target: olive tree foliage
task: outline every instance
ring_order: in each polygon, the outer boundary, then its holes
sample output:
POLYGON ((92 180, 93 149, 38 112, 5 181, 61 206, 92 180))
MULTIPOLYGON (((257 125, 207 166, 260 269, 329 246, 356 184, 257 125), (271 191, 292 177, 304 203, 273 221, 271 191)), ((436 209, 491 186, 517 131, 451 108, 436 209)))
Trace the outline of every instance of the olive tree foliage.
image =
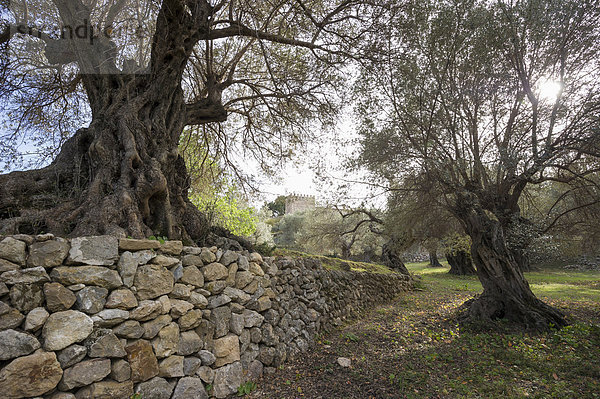
POLYGON ((393 190, 409 179, 454 215, 471 239, 471 254, 484 290, 481 296, 468 304, 467 319, 484 322, 504 318, 534 329, 566 325, 563 315, 534 296, 505 241, 510 221, 520 216, 519 200, 526 187, 550 181, 571 182, 585 178, 598 168, 586 169, 590 159, 598 155, 600 107, 600 5, 595 1, 542 1, 536 0, 487 2, 466 0, 462 1, 411 2, 391 6, 387 23, 381 27, 381 57, 375 74, 373 67, 363 67, 361 83, 357 86, 358 112, 361 118, 361 154, 359 162, 393 190), (549 95, 547 88, 550 83, 559 89, 549 95))
POLYGON ((23 152, 33 151, 52 164, 39 169, 0 176, 0 215, 3 233, 50 231, 60 234, 124 234, 139 237, 154 233, 176 238, 200 238, 206 233, 206 222, 188 199, 189 180, 182 155, 177 152, 184 126, 199 127, 201 133, 195 136, 211 157, 231 166, 252 157, 267 171, 276 161, 293 153, 294 148, 310 138, 312 121, 329 122, 339 108, 335 96, 343 89, 342 66, 347 57, 360 56, 362 33, 371 29, 368 23, 378 6, 359 0, 160 0, 15 0, 9 4, 2 1, 0 83, 3 162, 18 161, 23 152))

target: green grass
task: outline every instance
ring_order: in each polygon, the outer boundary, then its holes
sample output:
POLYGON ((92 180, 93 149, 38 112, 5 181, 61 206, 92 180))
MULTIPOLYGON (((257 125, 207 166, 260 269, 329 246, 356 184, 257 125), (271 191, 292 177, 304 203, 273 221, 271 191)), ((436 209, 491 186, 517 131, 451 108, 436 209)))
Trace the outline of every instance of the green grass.
MULTIPOLYGON (((565 300, 589 302, 600 302, 600 271, 581 271, 552 268, 531 272, 526 272, 525 276, 529 283, 533 292, 538 296, 561 300, 565 300)), ((448 274, 449 267, 446 262, 441 262, 445 267, 429 267, 426 261, 418 263, 410 263, 406 265, 409 271, 422 277, 424 283, 431 285, 433 289, 445 289, 478 293, 483 290, 477 276, 456 276, 448 274)))
POLYGON ((395 272, 383 265, 371 263, 358 262, 318 255, 314 255, 298 251, 291 250, 280 248, 278 248, 273 251, 273 256, 286 256, 294 258, 311 258, 320 260, 324 267, 330 270, 347 271, 366 272, 378 274, 389 274, 395 272))

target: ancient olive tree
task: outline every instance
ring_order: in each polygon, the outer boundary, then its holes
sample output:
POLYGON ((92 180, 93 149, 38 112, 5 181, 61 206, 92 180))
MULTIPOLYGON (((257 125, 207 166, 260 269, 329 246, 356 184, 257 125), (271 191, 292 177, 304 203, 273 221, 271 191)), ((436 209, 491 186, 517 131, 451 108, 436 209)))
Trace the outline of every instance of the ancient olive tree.
POLYGON ((207 143, 218 144, 225 159, 234 139, 243 150, 253 151, 261 164, 286 154, 294 144, 306 139, 308 118, 334 115, 337 106, 329 97, 340 85, 337 65, 350 49, 356 50, 365 17, 369 15, 365 2, 350 0, 227 1, 223 0, 18 0, 2 3, 0 85, 3 161, 33 147, 54 160, 44 168, 0 176, 0 233, 52 232, 63 235, 114 234, 143 237, 154 233, 174 238, 199 239, 206 233, 207 223, 188 198, 189 179, 178 146, 185 126, 200 126, 207 143))
POLYGON ((381 66, 374 75, 371 68, 365 68, 362 82, 357 89, 360 100, 357 109, 362 117, 361 139, 363 164, 393 188, 406 179, 420 180, 422 190, 440 201, 460 222, 471 240, 471 254, 483 287, 483 294, 468 304, 467 319, 485 321, 505 318, 528 328, 539 329, 565 325, 564 315, 535 297, 505 240, 509 222, 520 216, 519 200, 525 187, 549 181, 571 181, 583 178, 594 171, 584 167, 597 152, 600 138, 600 7, 597 1, 554 1, 484 2, 467 0, 452 2, 415 2, 391 8, 387 23, 381 27, 381 66))

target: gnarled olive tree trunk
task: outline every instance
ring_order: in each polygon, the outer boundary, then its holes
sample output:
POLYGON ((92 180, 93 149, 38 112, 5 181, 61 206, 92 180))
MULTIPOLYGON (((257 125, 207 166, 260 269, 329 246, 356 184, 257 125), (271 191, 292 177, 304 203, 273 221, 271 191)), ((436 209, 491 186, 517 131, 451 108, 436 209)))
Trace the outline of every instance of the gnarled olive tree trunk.
POLYGON ((439 261, 437 254, 437 250, 430 250, 429 253, 429 266, 434 267, 442 267, 441 263, 439 261))
MULTIPOLYGON (((179 137, 189 118, 181 86, 183 72, 197 38, 190 28, 208 31, 208 10, 195 10, 194 21, 181 3, 174 2, 171 7, 163 7, 158 15, 149 70, 141 74, 123 74, 115 70, 102 70, 108 61, 99 57, 109 52, 76 53, 75 60, 81 65, 86 64, 88 69, 98 70, 97 74, 82 74, 82 80, 92 112, 92 121, 89 127, 81 129, 64 145, 61 152, 51 165, 43 169, 23 172, 14 172, 0 177, 0 233, 28 233, 51 232, 63 235, 111 234, 144 237, 154 234, 183 239, 202 239, 209 230, 206 220, 187 198, 189 182, 184 162, 178 151, 179 137)), ((224 109, 212 106, 207 98, 205 107, 196 112, 195 120, 205 122, 222 120, 226 117, 224 109)), ((105 48, 110 49, 111 43, 107 42, 105 48)))
POLYGON ((471 256, 468 252, 461 250, 454 250, 446 253, 445 256, 450 266, 449 274, 458 275, 472 275, 476 273, 475 269, 473 266, 471 256))
POLYGON ((481 209, 474 207, 458 214, 465 227, 467 233, 472 239, 471 254, 472 258, 477 268, 477 274, 483 286, 483 293, 477 298, 470 302, 467 314, 468 319, 476 321, 503 319, 509 320, 534 330, 548 330, 550 326, 561 327, 567 324, 562 313, 541 301, 534 295, 506 244, 503 230, 499 222, 487 214, 481 209))

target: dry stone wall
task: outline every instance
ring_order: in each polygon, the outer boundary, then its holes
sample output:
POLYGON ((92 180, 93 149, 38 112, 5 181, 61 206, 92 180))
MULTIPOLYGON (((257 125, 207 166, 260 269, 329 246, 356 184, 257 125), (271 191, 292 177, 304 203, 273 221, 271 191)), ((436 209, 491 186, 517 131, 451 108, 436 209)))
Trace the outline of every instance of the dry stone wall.
POLYGON ((133 240, 104 236, 63 239, 47 234, 35 236, 19 235, 0 238, 0 396, 7 398, 39 397, 56 399, 89 398, 129 398, 136 392, 144 399, 223 398, 236 392, 241 383, 259 378, 265 372, 272 372, 288 358, 306 350, 318 333, 376 302, 391 299, 412 284, 407 276, 328 271, 313 259, 263 258, 257 253, 227 251, 217 248, 184 247, 180 241, 133 240))

